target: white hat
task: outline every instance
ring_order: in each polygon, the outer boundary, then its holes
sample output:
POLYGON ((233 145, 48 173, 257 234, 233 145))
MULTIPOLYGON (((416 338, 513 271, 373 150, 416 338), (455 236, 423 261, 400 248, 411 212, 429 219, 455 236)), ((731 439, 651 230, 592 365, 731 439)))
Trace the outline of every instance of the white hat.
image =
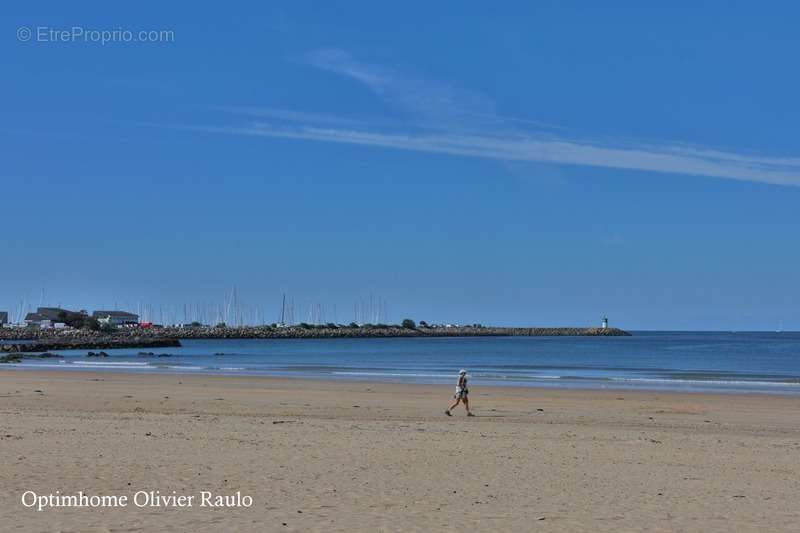
POLYGON ((462 375, 467 373, 468 372, 464 369, 462 369, 459 371, 459 375, 462 375))

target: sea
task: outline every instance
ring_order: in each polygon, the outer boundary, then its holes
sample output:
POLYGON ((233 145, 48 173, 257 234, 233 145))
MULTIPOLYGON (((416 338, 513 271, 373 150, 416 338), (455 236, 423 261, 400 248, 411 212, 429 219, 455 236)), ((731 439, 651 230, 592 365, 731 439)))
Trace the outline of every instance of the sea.
POLYGON ((482 385, 563 388, 641 389, 646 390, 788 394, 800 396, 800 332, 659 332, 639 331, 628 337, 503 337, 311 339, 182 340, 182 347, 143 350, 131 349, 106 350, 109 358, 87 357, 87 350, 61 351, 58 358, 29 360, 7 366, 21 369, 55 369, 67 371, 111 371, 189 374, 256 375, 327 380, 357 380, 400 383, 453 384, 460 369, 467 369, 473 392, 482 385))

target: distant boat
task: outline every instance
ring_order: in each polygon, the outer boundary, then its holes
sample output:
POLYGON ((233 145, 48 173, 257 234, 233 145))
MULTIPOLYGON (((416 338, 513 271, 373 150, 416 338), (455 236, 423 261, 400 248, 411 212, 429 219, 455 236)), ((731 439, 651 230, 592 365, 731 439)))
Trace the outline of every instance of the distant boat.
POLYGON ((779 324, 779 326, 777 330, 776 329, 776 333, 782 333, 783 327, 783 321, 781 320, 779 324))

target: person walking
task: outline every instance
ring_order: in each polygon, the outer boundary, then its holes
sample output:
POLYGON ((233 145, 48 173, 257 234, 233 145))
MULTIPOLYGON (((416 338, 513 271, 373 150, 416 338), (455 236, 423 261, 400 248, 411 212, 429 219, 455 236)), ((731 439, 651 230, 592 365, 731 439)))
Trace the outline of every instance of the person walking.
POLYGON ((467 412, 467 416, 475 416, 470 410, 468 398, 469 391, 467 384, 468 380, 466 370, 463 369, 459 371, 458 380, 454 397, 455 401, 449 408, 444 411, 447 416, 452 416, 451 412, 459 403, 463 403, 467 412))

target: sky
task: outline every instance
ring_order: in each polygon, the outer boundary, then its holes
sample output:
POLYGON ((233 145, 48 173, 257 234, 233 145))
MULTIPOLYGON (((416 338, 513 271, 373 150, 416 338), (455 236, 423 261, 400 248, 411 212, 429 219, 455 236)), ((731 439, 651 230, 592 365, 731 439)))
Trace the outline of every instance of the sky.
POLYGON ((353 321, 371 297, 394 323, 407 317, 432 322, 536 326, 597 325, 605 314, 613 325, 628 329, 800 330, 800 105, 798 6, 792 2, 614 3, 552 1, 489 5, 484 2, 266 2, 216 4, 32 2, 3 6, 0 100, 0 196, 3 230, 0 234, 0 310, 14 312, 44 304, 70 308, 146 310, 157 318, 182 320, 184 307, 220 308, 234 288, 249 320, 278 321, 283 293, 294 305, 296 320, 353 321))

